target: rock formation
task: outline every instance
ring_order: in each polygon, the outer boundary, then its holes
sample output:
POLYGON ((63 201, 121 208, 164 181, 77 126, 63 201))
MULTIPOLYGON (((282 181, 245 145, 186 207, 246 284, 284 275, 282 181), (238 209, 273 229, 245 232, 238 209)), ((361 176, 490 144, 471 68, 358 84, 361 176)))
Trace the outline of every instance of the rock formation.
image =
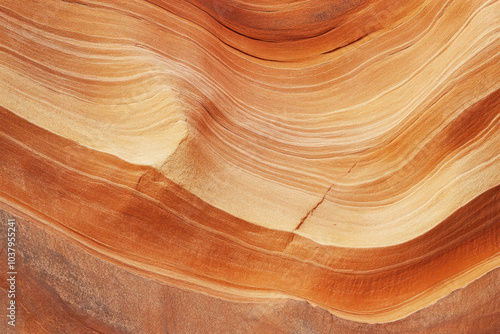
POLYGON ((291 1, 121 0, 0 0, 0 201, 4 266, 6 256, 7 216, 18 221, 19 318, 14 330, 23 333, 383 333, 493 333, 500 328, 500 152, 500 1, 416 0, 291 1))

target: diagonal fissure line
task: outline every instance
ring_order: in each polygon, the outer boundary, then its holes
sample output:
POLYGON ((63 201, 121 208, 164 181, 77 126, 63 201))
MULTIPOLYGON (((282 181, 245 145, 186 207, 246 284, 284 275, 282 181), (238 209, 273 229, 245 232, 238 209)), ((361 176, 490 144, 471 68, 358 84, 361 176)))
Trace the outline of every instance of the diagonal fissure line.
POLYGON ((295 227, 294 231, 297 231, 302 225, 313 213, 324 201, 327 195, 330 191, 332 189, 333 185, 331 185, 327 190, 321 199, 313 208, 309 210, 306 214, 300 221, 296 228, 295 227))

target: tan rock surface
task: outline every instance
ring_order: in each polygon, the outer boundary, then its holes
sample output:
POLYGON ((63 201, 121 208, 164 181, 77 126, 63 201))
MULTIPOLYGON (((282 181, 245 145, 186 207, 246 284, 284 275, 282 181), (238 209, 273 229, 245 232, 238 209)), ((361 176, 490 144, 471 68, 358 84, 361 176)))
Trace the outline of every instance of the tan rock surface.
POLYGON ((498 271, 500 255, 500 1, 360 1, 288 1, 54 0, 0 1, 0 208, 24 219, 20 229, 22 266, 23 330, 27 332, 123 332, 127 333, 186 332, 413 332, 493 332, 500 329, 498 322, 498 271), (145 297, 152 309, 137 311, 143 304, 145 297))

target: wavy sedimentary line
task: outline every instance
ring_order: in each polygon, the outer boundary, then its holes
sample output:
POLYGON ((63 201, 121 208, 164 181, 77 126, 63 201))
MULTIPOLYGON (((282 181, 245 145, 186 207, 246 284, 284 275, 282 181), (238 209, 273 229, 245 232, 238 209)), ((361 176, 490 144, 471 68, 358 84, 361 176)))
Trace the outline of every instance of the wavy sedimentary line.
MULTIPOLYGON (((66 332, 77 332, 82 327, 95 329, 105 333, 126 332, 178 332, 234 332, 234 319, 241 319, 237 328, 260 332, 303 332, 305 327, 316 332, 353 332, 366 333, 400 332, 423 333, 465 331, 475 331, 479 328, 486 332, 494 332, 498 326, 498 292, 495 288, 495 283, 498 278, 498 268, 463 288, 453 292, 449 296, 418 312, 395 322, 376 324, 359 323, 339 318, 322 309, 303 301, 279 300, 266 304, 229 301, 194 292, 184 291, 149 280, 88 254, 73 243, 18 217, 18 227, 25 241, 18 265, 23 274, 20 299, 23 305, 21 312, 30 316, 24 324, 20 323, 16 326, 22 332, 39 332, 41 325, 50 332, 61 331, 61 325, 66 332), (86 310, 94 307, 95 300, 99 300, 100 310, 96 310, 96 317, 89 318, 86 310), (150 291, 151 297, 144 301, 144 291, 150 291), (102 280, 103 276, 113 277, 113 280, 102 280), (109 294, 110 290, 123 292, 118 294, 109 294), (40 258, 38 262, 30 261, 34 257, 40 258), (253 320, 256 316, 260 317, 258 324, 253 320), (89 291, 96 299, 89 299, 89 291), (64 268, 63 272, 51 269, 64 268), (74 274, 68 276, 67 270, 74 274), (82 261, 88 266, 81 266, 82 261), (96 271, 102 275, 95 276, 96 271), (155 314, 152 309, 160 311, 155 314), (204 324, 200 329, 200 322, 204 324)), ((2 285, 0 289, 7 291, 7 285, 2 285)), ((3 219, 8 219, 4 213, 0 212, 3 219)))
MULTIPOLYGON (((239 294, 233 298, 256 298, 244 291, 260 290, 257 296, 263 297, 262 290, 275 291, 305 299, 354 319, 388 320, 410 310, 403 310, 397 306, 408 302, 410 296, 417 296, 452 277, 498 255, 498 186, 492 189, 450 217, 435 230, 408 245, 393 246, 406 250, 400 251, 389 248, 362 249, 334 248, 323 246, 326 259, 321 259, 318 252, 322 247, 307 239, 290 238, 290 234, 261 228, 234 218, 208 205, 177 186, 173 185, 158 172, 141 169, 150 176, 142 177, 138 189, 148 197, 136 195, 130 185, 114 186, 103 178, 110 169, 127 174, 126 163, 110 158, 97 160, 108 161, 107 169, 92 170, 92 166, 86 167, 95 174, 102 174, 100 183, 98 179, 86 181, 80 172, 67 170, 58 174, 50 170, 51 159, 61 160, 61 155, 56 150, 61 139, 39 129, 39 140, 45 136, 51 144, 41 156, 23 153, 19 144, 13 145, 3 136, 2 145, 11 166, 18 167, 21 160, 36 170, 31 177, 24 176, 24 189, 15 184, 17 168, 3 169, 10 177, 2 177, 2 189, 11 189, 11 194, 24 199, 24 203, 18 203, 26 213, 36 200, 38 211, 44 211, 47 220, 70 229, 72 237, 83 240, 98 252, 143 271, 147 268, 145 274, 169 280, 161 274, 164 268, 182 273, 186 281, 190 277, 213 282, 206 285, 224 294, 226 283, 231 285, 224 273, 226 267, 239 294), (60 207, 70 208, 76 205, 75 209, 85 207, 86 216, 69 216, 64 212, 58 212, 60 207), (215 234, 199 227, 200 223, 210 224, 219 232, 215 234), (427 280, 410 280, 421 272, 426 272, 427 280), (311 258, 324 264, 319 268, 312 263, 299 260, 311 258), (206 265, 219 258, 224 260, 214 268, 206 265), (269 253, 268 247, 282 247, 288 253, 282 253, 276 248, 269 253), (241 241, 229 241, 226 236, 238 236, 241 241), (432 247, 438 255, 425 252, 432 247), (400 260, 403 258, 413 259, 416 263, 400 260), (32 190, 31 194, 19 194, 28 189, 32 190), (43 189, 34 183, 47 184, 43 189), (308 255, 305 247, 313 247, 308 255), (276 272, 269 268, 274 262, 276 272), (102 195, 97 198, 92 195, 97 192, 102 195), (435 242, 439 242, 442 248, 436 248, 435 242), (301 274, 293 279, 293 272, 301 274), (61 198, 61 188, 65 195, 61 198), (239 254, 231 257, 227 254, 239 254)), ((10 136, 22 137, 36 129, 15 117, 6 128, 10 136)), ((89 150, 83 150, 78 157, 95 153, 89 150)), ((13 115, 4 111, 2 117, 5 121, 13 115)))
POLYGON ((276 148, 275 146, 274 148, 276 148))
POLYGON ((34 0, 31 7, 16 3, 0 4, 0 52, 2 121, 2 158, 13 163, 2 169, 2 201, 80 243, 107 260, 161 280, 236 299, 289 297, 307 300, 343 316, 364 321, 390 321, 409 314, 498 266, 499 102, 499 1, 416 1, 391 5, 383 1, 347 6, 345 2, 329 12, 324 2, 301 2, 284 11, 268 11, 266 5, 237 3, 108 1, 49 1, 47 7, 34 0), (46 19, 38 13, 57 15, 46 19))

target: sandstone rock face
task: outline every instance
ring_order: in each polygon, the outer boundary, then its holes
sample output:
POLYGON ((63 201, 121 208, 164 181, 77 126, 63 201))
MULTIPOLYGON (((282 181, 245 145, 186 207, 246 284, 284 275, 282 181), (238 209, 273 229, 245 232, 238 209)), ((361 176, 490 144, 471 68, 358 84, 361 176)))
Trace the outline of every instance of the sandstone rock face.
MULTIPOLYGON (((385 1, 379 0, 333 1, 37 0, 15 1, 0 0, 0 208, 3 275, 7 273, 7 219, 16 219, 17 325, 0 324, 3 333, 495 333, 500 329, 500 1, 385 1)), ((7 306, 9 283, 2 279, 0 301, 7 306)))

